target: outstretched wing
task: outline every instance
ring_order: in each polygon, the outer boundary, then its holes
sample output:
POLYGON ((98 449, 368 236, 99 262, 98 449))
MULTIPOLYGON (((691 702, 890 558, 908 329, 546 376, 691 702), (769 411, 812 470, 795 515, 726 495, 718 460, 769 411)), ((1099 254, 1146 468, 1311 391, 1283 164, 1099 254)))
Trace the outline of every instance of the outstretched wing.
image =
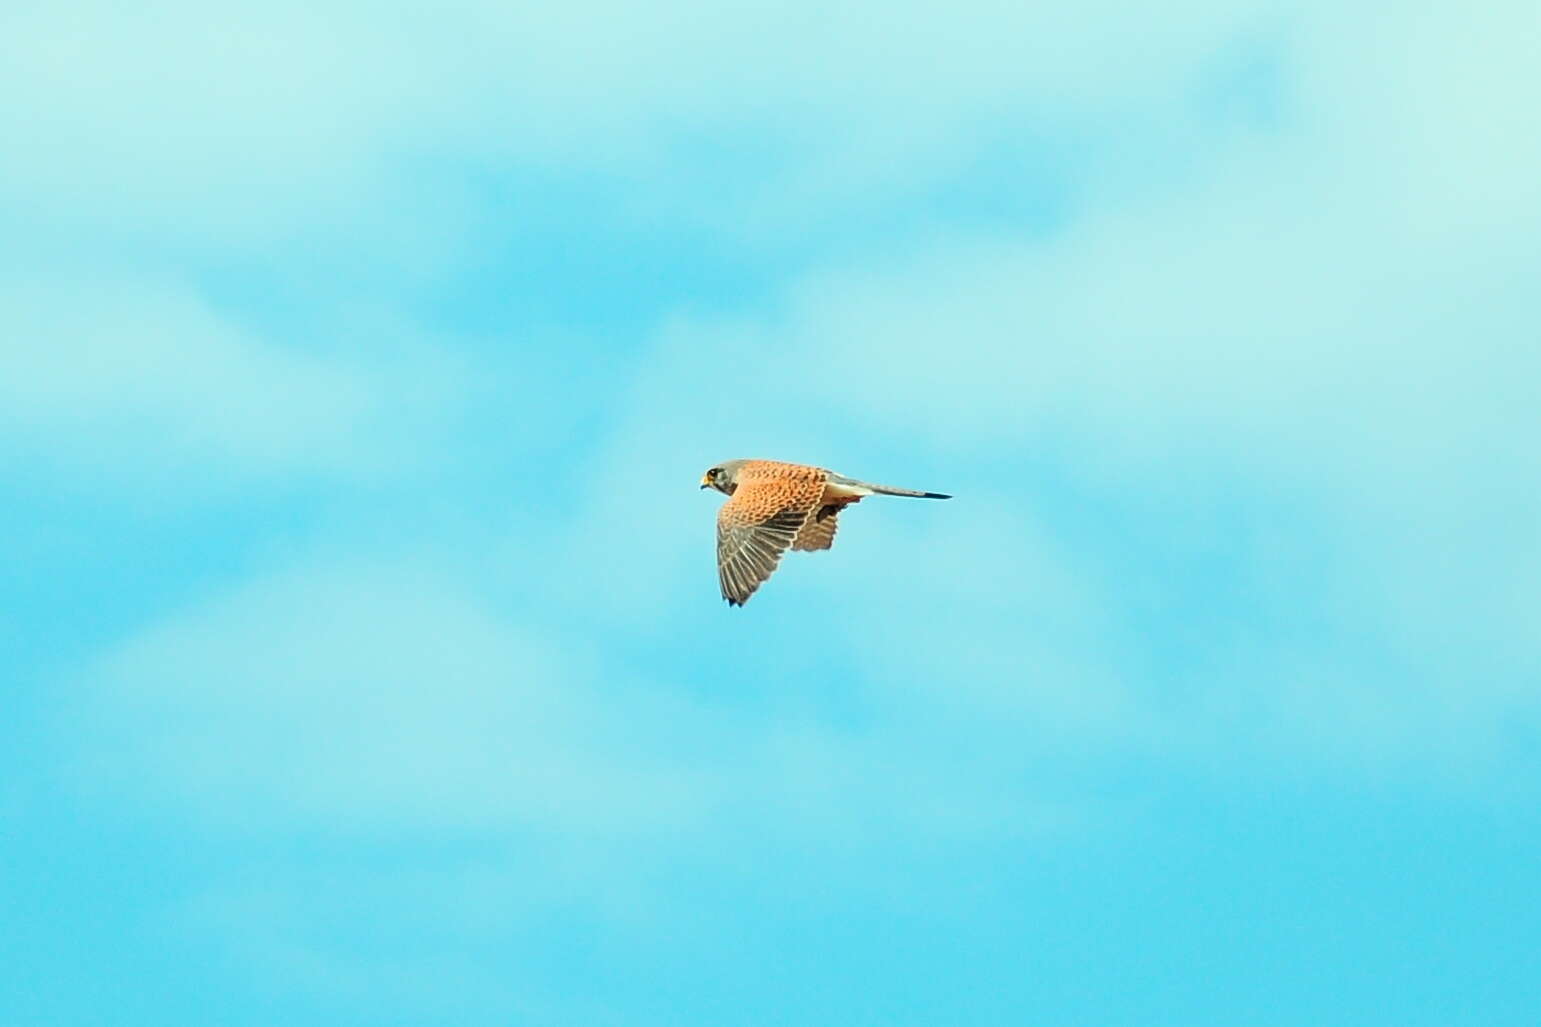
POLYGON ((837 529, 837 516, 843 507, 858 502, 860 497, 844 498, 832 503, 827 502, 820 506, 807 518, 794 541, 791 548, 795 551, 827 550, 831 548, 837 529))
POLYGON ((756 590, 775 570, 783 554, 795 541, 818 500, 823 486, 795 480, 761 479, 741 482, 733 495, 720 509, 717 522, 717 547, 719 578, 723 597, 732 605, 743 605, 756 590))

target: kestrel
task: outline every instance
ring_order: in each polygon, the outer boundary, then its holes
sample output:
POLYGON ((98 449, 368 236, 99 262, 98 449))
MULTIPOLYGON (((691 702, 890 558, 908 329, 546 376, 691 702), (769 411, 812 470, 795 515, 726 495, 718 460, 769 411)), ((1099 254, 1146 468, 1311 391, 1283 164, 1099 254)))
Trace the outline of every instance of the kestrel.
POLYGON ((831 548, 836 530, 836 517, 842 508, 873 494, 948 500, 948 495, 866 483, 819 467, 773 461, 736 459, 711 467, 702 477, 701 488, 715 488, 731 498, 720 508, 717 521, 717 553, 721 593, 730 605, 742 606, 773 572, 786 550, 818 550, 831 548))

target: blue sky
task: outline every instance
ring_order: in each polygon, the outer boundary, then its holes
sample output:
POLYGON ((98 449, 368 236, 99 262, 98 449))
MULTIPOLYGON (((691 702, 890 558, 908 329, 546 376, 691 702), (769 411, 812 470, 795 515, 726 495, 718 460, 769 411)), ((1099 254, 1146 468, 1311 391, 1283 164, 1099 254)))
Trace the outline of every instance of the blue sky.
POLYGON ((118 4, 10 5, 0 19, 0 526, 7 546, 0 621, 0 1020, 21 1024, 1532 1024, 1541 1005, 1541 462, 1541 145, 1534 5, 1231 3, 1021 5, 453 3, 425 11, 349 2, 219 9, 169 0, 126 13, 118 4), (871 501, 852 512, 833 552, 794 556, 745 610, 728 610, 716 593, 706 466, 754 454, 815 462, 861 477, 957 494, 948 504, 871 501))

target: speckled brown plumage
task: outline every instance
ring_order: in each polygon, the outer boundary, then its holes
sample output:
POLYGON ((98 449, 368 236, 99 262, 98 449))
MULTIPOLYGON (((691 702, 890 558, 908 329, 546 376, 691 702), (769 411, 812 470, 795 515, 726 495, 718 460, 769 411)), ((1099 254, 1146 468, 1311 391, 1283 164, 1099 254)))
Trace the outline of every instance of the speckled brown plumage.
POLYGON ((731 497, 718 512, 717 545, 719 580, 723 597, 732 605, 742 605, 776 569, 785 550, 818 550, 832 547, 839 510, 869 495, 881 494, 928 498, 950 498, 941 494, 902 489, 862 482, 819 467, 764 460, 734 460, 710 469, 702 478, 702 488, 713 487, 731 497))
POLYGON ((753 460, 739 468, 732 496, 719 511, 717 532, 719 576, 723 596, 732 604, 742 605, 774 571, 786 549, 793 544, 809 515, 813 512, 824 492, 824 472, 816 468, 753 460))
POLYGON ((837 517, 840 507, 833 504, 821 508, 805 521, 791 547, 795 551, 810 551, 823 550, 831 548, 837 528, 837 517))

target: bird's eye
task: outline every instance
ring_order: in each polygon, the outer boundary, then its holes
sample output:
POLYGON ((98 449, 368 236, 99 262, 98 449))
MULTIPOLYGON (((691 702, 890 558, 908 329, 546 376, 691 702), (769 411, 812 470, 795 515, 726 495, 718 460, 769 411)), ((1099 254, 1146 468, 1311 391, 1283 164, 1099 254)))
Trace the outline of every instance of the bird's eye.
POLYGON ((722 472, 720 468, 714 468, 709 472, 709 476, 714 480, 717 480, 721 478, 722 472))

